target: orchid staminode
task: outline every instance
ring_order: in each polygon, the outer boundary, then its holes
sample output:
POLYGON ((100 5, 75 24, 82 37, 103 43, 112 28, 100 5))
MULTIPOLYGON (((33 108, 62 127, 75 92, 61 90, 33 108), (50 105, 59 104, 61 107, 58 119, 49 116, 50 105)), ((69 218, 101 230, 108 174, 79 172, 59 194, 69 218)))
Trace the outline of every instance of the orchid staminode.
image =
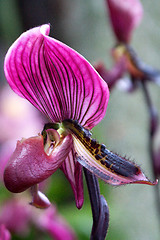
POLYGON ((37 136, 22 140, 17 142, 17 146, 4 172, 4 181, 7 188, 13 192, 21 192, 41 182, 53 174, 59 168, 63 171, 70 183, 74 192, 77 207, 81 208, 83 204, 83 195, 82 166, 109 184, 120 185, 130 183, 142 183, 152 185, 154 184, 147 179, 137 165, 113 153, 106 149, 105 145, 99 143, 95 140, 91 138, 90 130, 102 120, 106 112, 109 98, 108 86, 86 59, 74 50, 63 43, 53 38, 49 37, 50 26, 47 24, 32 29, 24 33, 15 41, 6 54, 4 67, 5 75, 10 86, 17 94, 29 101, 48 118, 48 122, 44 127, 42 133, 37 136))

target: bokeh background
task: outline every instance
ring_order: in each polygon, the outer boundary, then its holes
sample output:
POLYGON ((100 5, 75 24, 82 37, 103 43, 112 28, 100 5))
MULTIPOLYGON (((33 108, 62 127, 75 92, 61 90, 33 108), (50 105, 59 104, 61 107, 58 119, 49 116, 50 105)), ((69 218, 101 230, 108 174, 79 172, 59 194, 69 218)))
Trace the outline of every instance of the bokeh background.
MULTIPOLYGON (((49 22, 51 25, 51 33, 50 35, 64 42, 82 54, 93 64, 99 60, 103 61, 109 70, 113 64, 110 51, 115 42, 110 26, 104 0, 16 0, 0 0, 0 89, 5 85, 5 79, 3 71, 3 62, 5 53, 13 41, 25 30, 38 25, 49 22)), ((154 181, 148 151, 148 114, 143 95, 140 89, 132 94, 124 93, 115 87, 111 94, 106 116, 103 120, 93 131, 93 136, 105 144, 107 148, 124 156, 125 155, 134 160, 141 166, 147 176, 154 181)), ((100 181, 101 192, 107 200, 110 210, 110 224, 107 239, 112 240, 160 240, 160 231, 157 212, 155 205, 155 200, 154 187, 142 185, 131 185, 120 187, 112 187, 100 181)), ((63 174, 58 170, 52 177, 47 191, 47 195, 51 201, 55 203, 59 211, 72 226, 80 240, 85 240, 89 239, 92 223, 91 213, 87 190, 85 185, 85 201, 82 210, 77 210, 75 206, 73 194, 69 184, 63 174)), ((144 16, 141 24, 134 33, 132 41, 132 45, 141 58, 147 63, 155 67, 160 69, 160 17, 159 13, 160 5, 159 1, 143 0, 144 16)), ((160 87, 149 83, 149 88, 154 103, 158 110, 160 117, 160 87)), ((0 195, 1 203, 11 195, 1 186, 0 195)), ((34 239, 34 235, 31 235, 23 239, 34 239)), ((12 239, 21 239, 20 237, 16 236, 12 239)), ((47 235, 42 239, 50 239, 47 235)))

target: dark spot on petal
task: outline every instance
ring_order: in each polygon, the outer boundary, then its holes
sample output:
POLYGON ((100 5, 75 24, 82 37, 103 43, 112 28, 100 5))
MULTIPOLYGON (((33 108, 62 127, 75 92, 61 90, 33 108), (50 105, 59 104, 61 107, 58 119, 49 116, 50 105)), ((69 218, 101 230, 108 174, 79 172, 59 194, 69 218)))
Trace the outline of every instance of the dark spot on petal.
POLYGON ((106 148, 107 147, 103 144, 101 144, 101 151, 104 151, 106 148))
MULTIPOLYGON (((139 169, 134 163, 127 160, 113 153, 108 151, 108 153, 106 157, 105 162, 109 164, 107 165, 111 165, 112 163, 112 170, 119 175, 126 177, 131 177, 138 173, 139 171, 139 169)), ((106 150, 105 151, 106 153, 106 150)))
POLYGON ((98 160, 102 159, 102 157, 98 154, 94 157, 98 160))
POLYGON ((105 160, 102 160, 100 161, 102 165, 105 165, 105 160))
POLYGON ((110 168, 110 163, 109 162, 105 160, 101 160, 101 163, 107 167, 108 168, 110 168))
POLYGON ((106 157, 107 159, 107 157, 106 153, 102 152, 101 151, 101 155, 102 157, 106 157))
POLYGON ((91 141, 90 140, 90 139, 87 135, 85 138, 86 143, 87 142, 91 141))
POLYGON ((98 154, 99 150, 97 148, 95 151, 95 154, 98 154))
POLYGON ((94 147, 98 144, 97 143, 95 139, 92 139, 91 142, 91 147, 95 148, 94 147))

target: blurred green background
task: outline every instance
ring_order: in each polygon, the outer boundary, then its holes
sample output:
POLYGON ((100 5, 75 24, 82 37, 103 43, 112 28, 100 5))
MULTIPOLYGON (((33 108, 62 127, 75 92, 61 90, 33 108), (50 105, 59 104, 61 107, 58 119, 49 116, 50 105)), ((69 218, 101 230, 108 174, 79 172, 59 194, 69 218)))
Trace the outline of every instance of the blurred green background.
MULTIPOLYGON (((109 23, 104 0, 31 0, 24 1, 22 0, 0 0, 0 77, 1 87, 5 80, 3 70, 3 64, 4 54, 11 44, 24 30, 45 23, 51 22, 51 36, 59 39, 78 51, 83 55, 92 63, 102 59, 109 69, 112 65, 112 60, 110 54, 110 50, 113 46, 115 42, 109 23)), ((107 113, 104 119, 93 131, 93 135, 101 142, 105 143, 107 148, 122 155, 126 155, 140 165, 148 177, 153 180, 152 169, 149 158, 148 151, 148 114, 141 89, 131 94, 124 93, 117 89, 114 89, 110 97, 107 113)), ((107 200, 110 210, 110 225, 107 239, 112 240, 160 240, 160 231, 155 204, 154 187, 142 185, 130 185, 122 187, 112 187, 100 181, 101 192, 107 200)), ((52 178, 52 183, 47 195, 57 206, 59 210, 71 225, 78 235, 78 239, 82 240, 89 239, 92 223, 90 207, 87 190, 85 186, 85 203, 81 210, 76 209, 72 192, 68 183, 63 174, 59 171, 54 174, 52 178)), ((141 24, 134 33, 132 41, 132 45, 141 58, 147 63, 155 67, 160 69, 160 14, 159 16, 160 5, 159 1, 143 0, 144 16, 141 24)), ((160 87, 149 83, 149 88, 155 105, 160 113, 160 87)), ((0 196, 2 198, 6 197, 7 191, 4 190, 0 196)))

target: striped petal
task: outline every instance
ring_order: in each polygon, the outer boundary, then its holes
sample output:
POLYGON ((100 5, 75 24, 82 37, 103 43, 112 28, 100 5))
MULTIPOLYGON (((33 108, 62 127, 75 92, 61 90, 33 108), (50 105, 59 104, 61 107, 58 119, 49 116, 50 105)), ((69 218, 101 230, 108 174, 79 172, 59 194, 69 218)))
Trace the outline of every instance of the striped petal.
POLYGON ((82 207, 84 199, 83 190, 83 186, 82 171, 82 167, 76 159, 75 156, 76 153, 75 153, 74 149, 71 149, 71 150, 65 161, 62 163, 61 167, 60 167, 62 171, 63 171, 69 182, 70 183, 75 196, 76 205, 79 210, 82 207))
POLYGON ((5 75, 10 86, 19 95, 27 99, 37 108, 42 112, 53 122, 60 122, 66 119, 74 119, 79 121, 83 125, 89 128, 93 127, 101 121, 105 114, 109 97, 109 94, 107 85, 84 57, 83 57, 75 51, 61 42, 48 36, 50 30, 50 26, 46 24, 32 29, 24 33, 15 41, 6 54, 4 67, 5 75))
POLYGON ((55 147, 50 155, 47 155, 44 150, 43 139, 42 135, 36 137, 32 137, 28 139, 23 139, 22 141, 18 141, 16 148, 8 163, 4 172, 4 181, 7 188, 9 190, 16 193, 24 191, 28 188, 36 184, 41 182, 46 179, 50 176, 59 168, 62 163, 66 158, 69 152, 72 145, 72 139, 70 135, 67 136, 62 140, 60 144, 55 147))

